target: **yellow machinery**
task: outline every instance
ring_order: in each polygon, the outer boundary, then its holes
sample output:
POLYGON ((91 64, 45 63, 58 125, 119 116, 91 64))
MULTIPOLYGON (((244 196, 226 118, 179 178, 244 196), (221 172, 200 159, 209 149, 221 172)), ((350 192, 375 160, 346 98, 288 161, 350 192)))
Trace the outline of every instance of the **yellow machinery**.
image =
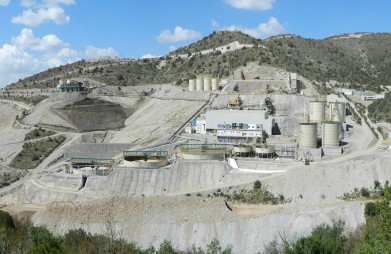
POLYGON ((239 109, 241 105, 240 93, 238 93, 236 98, 232 101, 231 100, 228 104, 228 108, 233 109, 239 109))

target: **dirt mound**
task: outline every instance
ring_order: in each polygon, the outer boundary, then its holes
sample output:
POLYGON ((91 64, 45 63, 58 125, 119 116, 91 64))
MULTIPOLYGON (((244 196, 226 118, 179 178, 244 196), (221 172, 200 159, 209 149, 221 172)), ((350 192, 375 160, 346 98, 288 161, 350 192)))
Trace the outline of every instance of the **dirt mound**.
POLYGON ((124 122, 129 116, 128 112, 121 106, 117 104, 101 100, 91 99, 86 98, 86 99, 70 104, 56 110, 66 118, 76 127, 78 131, 82 132, 89 131, 105 130, 114 129, 119 129, 124 127, 124 122))

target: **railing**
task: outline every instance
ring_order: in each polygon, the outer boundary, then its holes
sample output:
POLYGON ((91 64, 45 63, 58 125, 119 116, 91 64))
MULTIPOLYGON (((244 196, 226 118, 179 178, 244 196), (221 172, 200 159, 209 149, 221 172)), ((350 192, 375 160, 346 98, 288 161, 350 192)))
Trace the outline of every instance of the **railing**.
POLYGON ((100 165, 113 165, 114 163, 114 159, 109 159, 91 158, 71 158, 70 160, 71 164, 76 164, 80 163, 83 164, 100 165))
POLYGON ((140 150, 137 150, 133 151, 123 151, 123 156, 126 157, 163 157, 168 157, 168 152, 166 151, 150 151, 140 150))
POLYGON ((180 147, 181 150, 196 150, 201 149, 202 151, 211 150, 225 150, 228 145, 226 144, 181 144, 180 147))

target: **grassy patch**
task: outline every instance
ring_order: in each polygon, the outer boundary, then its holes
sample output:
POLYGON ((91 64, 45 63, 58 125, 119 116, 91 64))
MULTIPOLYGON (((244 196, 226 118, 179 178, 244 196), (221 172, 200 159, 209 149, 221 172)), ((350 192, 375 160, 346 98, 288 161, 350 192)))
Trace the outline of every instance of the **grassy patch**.
POLYGON ((25 135, 25 141, 30 140, 42 138, 48 136, 50 136, 56 133, 54 132, 49 130, 41 129, 43 128, 39 128, 31 131, 25 135))
POLYGON ((243 189, 238 192, 234 191, 232 194, 226 193, 219 189, 212 195, 216 197, 219 196, 226 198, 227 201, 235 201, 240 203, 255 204, 277 204, 284 203, 285 199, 283 195, 274 196, 270 191, 268 191, 266 187, 262 186, 261 181, 255 181, 252 189, 243 189))
POLYGON ((352 192, 346 193, 345 192, 341 198, 342 199, 346 201, 360 199, 379 199, 383 197, 384 197, 385 191, 383 191, 389 187, 389 183, 390 182, 386 181, 383 187, 379 181, 374 181, 374 186, 369 188, 362 187, 361 189, 355 188, 352 192))
POLYGON ((55 138, 47 138, 49 139, 31 143, 25 143, 21 152, 14 158, 10 164, 11 167, 16 168, 25 169, 29 169, 37 167, 42 161, 45 158, 66 139, 64 136, 59 136, 55 138))

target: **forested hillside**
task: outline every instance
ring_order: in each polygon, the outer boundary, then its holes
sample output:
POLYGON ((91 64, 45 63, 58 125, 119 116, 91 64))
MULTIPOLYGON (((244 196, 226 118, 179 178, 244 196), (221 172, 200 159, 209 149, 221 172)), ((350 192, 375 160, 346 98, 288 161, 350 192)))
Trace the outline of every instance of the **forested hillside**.
POLYGON ((360 34, 335 37, 319 40, 307 39, 292 35, 285 35, 263 40, 258 40, 242 33, 225 31, 212 34, 195 43, 180 49, 166 56, 152 59, 106 59, 94 61, 81 61, 50 69, 32 76, 10 85, 9 88, 37 87, 42 88, 54 87, 60 79, 76 78, 101 82, 108 85, 129 86, 144 84, 155 84, 173 82, 178 84, 194 75, 228 77, 231 71, 250 62, 256 62, 261 65, 279 67, 291 72, 296 72, 308 79, 323 83, 332 80, 337 81, 339 86, 345 86, 353 88, 360 88, 380 92, 383 85, 388 85, 391 77, 391 34, 360 34), (203 55, 197 52, 225 45, 234 41, 238 41, 243 44, 251 44, 255 47, 246 47, 239 50, 224 52, 217 50, 211 53, 203 55), (189 58, 178 58, 177 54, 189 54, 189 58))

